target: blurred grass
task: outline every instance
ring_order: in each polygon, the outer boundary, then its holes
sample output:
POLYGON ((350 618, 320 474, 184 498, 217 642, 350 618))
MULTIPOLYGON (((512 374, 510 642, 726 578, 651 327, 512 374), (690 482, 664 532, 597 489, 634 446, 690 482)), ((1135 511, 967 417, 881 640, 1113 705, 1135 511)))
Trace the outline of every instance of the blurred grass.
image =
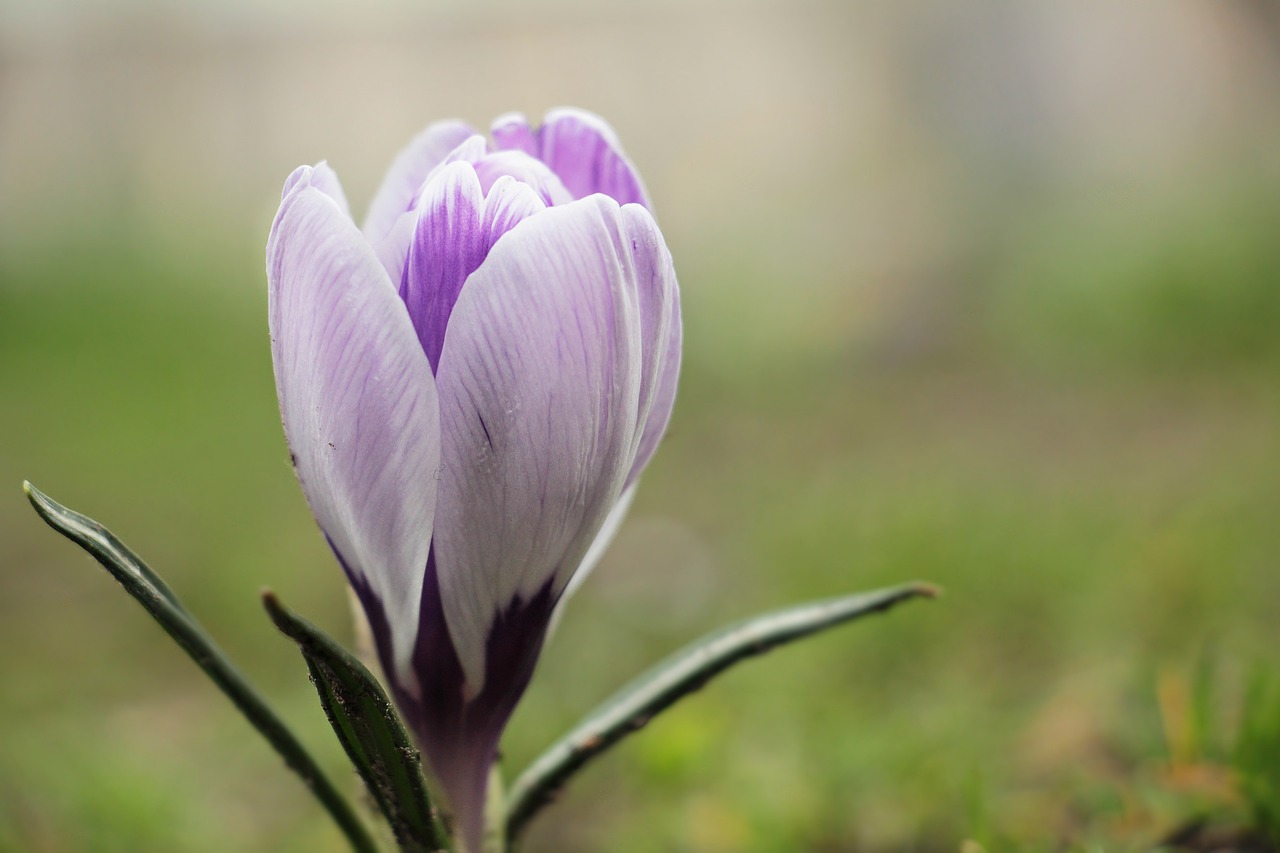
POLYGON ((1255 825, 1274 845, 1280 846, 1280 676, 1260 669, 1252 678, 1243 710, 1239 736, 1234 751, 1234 762, 1240 774, 1243 793, 1249 803, 1255 825))
POLYGON ((1260 364, 1275 366, 1275 321, 1280 315, 1280 248, 1273 239, 1276 213, 1273 182, 1220 169, 1188 180, 1182 185, 1138 196, 1124 187, 1095 191, 1012 229, 1007 261, 993 280, 993 329, 1007 356, 1042 367, 1067 360, 1079 369, 1098 371, 1178 371, 1220 376, 1224 370, 1247 370, 1260 364))
MULTIPOLYGON (((680 706, 582 775, 531 832, 529 850, 954 850, 968 837, 990 850, 1147 847, 1205 811, 1246 821, 1250 806, 1229 765, 1250 671, 1280 669, 1274 610, 1280 598, 1279 257, 1275 187, 1214 189, 1113 211, 1106 204, 1027 219, 939 280, 956 312, 935 345, 893 357, 891 324, 828 348, 803 344, 803 304, 781 331, 745 322, 726 265, 702 256, 683 277, 688 353, 676 420, 616 546, 570 611, 506 740, 507 761, 515 771, 596 702, 666 651, 730 619, 805 599, 921 578, 942 585, 947 595, 753 662, 680 706), (1178 753, 1187 716, 1208 720, 1218 752, 1178 753), (1194 686, 1204 661, 1212 663, 1212 689, 1194 686)), ((0 571, 0 850, 338 850, 341 840, 272 753, 91 560, 42 526, 21 497, 22 478, 108 525, 162 573, 341 775, 343 763, 289 643, 274 635, 256 600, 264 584, 339 637, 350 637, 342 579, 309 517, 288 465, 271 382, 259 248, 214 232, 183 253, 124 222, 81 239, 9 250, 0 263, 0 529, 6 558, 0 571)))

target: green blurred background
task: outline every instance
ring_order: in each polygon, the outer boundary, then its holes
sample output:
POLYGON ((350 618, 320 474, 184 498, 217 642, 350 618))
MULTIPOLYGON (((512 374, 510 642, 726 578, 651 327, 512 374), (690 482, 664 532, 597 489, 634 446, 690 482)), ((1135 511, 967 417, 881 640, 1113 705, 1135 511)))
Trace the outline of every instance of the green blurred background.
POLYGON ((1249 825, 1260 801, 1232 766, 1242 716, 1280 730, 1245 699, 1249 685, 1280 677, 1280 24, 1271 2, 1061 0, 1044 4, 789 0, 301 3, 7 0, 0 14, 0 851, 340 851, 328 819, 216 690, 89 558, 45 527, 22 499, 23 478, 109 525, 156 566, 354 791, 294 650, 269 627, 256 598, 264 585, 343 639, 351 637, 344 585, 295 485, 277 416, 266 331, 263 246, 282 182, 296 164, 328 158, 361 211, 394 153, 429 120, 457 115, 483 127, 498 113, 575 103, 608 117, 647 181, 682 281, 687 349, 675 420, 616 545, 571 607, 504 742, 512 773, 632 674, 705 630, 765 608, 913 579, 935 581, 947 594, 752 662, 670 712, 581 775, 530 832, 529 851, 957 850, 966 838, 993 849, 1145 849, 1201 815, 1222 826, 1249 825))

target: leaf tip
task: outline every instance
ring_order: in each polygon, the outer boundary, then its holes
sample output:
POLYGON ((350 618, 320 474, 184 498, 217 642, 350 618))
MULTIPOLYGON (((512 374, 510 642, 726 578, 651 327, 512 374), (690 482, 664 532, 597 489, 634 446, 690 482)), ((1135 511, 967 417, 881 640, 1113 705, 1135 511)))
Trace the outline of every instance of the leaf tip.
POLYGON ((932 599, 940 598, 943 594, 943 589, 936 585, 926 582, 916 582, 910 585, 911 592, 916 596, 932 599))
POLYGON ((307 639, 309 625, 288 608, 271 588, 262 588, 261 599, 264 607, 272 622, 279 631, 291 639, 301 644, 307 639))
POLYGON ((23 480, 23 491, 29 501, 38 508, 47 502, 47 496, 37 488, 29 480, 23 480))
POLYGON ((53 517, 61 507, 47 495, 33 485, 30 481, 23 480, 23 490, 29 502, 38 514, 49 523, 53 525, 53 517))
POLYGON ((264 586, 260 593, 260 597, 265 610, 272 621, 281 631, 285 630, 285 625, 289 620, 289 612, 272 589, 264 586))

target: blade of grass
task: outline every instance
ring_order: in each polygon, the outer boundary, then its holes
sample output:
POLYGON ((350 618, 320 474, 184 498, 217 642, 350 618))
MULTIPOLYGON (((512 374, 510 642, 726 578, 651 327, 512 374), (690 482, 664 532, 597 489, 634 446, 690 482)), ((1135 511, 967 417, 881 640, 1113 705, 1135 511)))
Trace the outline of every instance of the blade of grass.
POLYGON ((1239 777, 1240 790, 1252 814, 1253 826, 1274 844, 1280 846, 1280 676, 1259 667, 1250 680, 1244 699, 1239 731, 1234 751, 1234 764, 1239 777))
POLYGON ((103 525, 54 501, 27 481, 23 487, 34 509, 51 527, 84 549, 102 565, 214 682, 302 780, 331 815, 353 848, 360 853, 377 853, 376 844, 346 798, 337 790, 286 724, 205 631, 182 606, 173 592, 146 564, 103 525))
POLYGON ((298 644, 331 725, 393 831, 400 849, 409 853, 422 853, 452 849, 430 800, 422 770, 420 756, 379 682, 357 658, 311 623, 288 610, 271 591, 263 592, 263 603, 276 628, 298 644))
POLYGON ((732 625, 697 640, 629 683, 585 718, 575 729, 551 746, 525 770, 510 788, 506 824, 507 838, 513 843, 532 818, 546 805, 575 772, 623 738, 644 726, 649 720, 736 663, 769 650, 870 614, 881 612, 912 598, 937 596, 935 587, 920 583, 805 604, 758 616, 732 625))

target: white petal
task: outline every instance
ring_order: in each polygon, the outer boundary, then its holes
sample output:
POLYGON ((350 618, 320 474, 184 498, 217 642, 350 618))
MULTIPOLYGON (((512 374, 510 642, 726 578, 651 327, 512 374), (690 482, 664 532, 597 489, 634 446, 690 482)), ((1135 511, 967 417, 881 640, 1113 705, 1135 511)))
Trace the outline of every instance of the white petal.
POLYGON ((549 586, 557 596, 581 562, 619 496, 639 445, 642 360, 638 277, 651 265, 642 255, 654 249, 614 201, 599 195, 528 217, 499 240, 482 266, 468 279, 453 310, 437 375, 443 434, 441 500, 435 528, 436 558, 446 619, 472 693, 483 685, 485 649, 496 614, 517 601, 528 602, 549 586))
POLYGON ((323 192, 335 201, 344 215, 350 218, 350 207, 340 182, 336 173, 324 160, 314 167, 310 177, 311 186, 323 192))
POLYGON ((382 608, 389 627, 390 658, 403 679, 418 629, 418 611, 436 501, 440 443, 438 398, 430 369, 399 296, 371 247, 336 201, 313 184, 310 169, 296 175, 275 219, 267 249, 271 344, 282 417, 297 473, 314 515, 358 590, 361 584, 382 608))
POLYGON ((637 241, 645 240, 648 250, 637 253, 638 270, 637 279, 642 329, 643 367, 640 412, 642 427, 634 463, 626 481, 633 484, 656 450, 669 421, 675 401, 681 356, 682 329, 678 286, 670 253, 650 213, 640 205, 628 204, 621 209, 637 241))

